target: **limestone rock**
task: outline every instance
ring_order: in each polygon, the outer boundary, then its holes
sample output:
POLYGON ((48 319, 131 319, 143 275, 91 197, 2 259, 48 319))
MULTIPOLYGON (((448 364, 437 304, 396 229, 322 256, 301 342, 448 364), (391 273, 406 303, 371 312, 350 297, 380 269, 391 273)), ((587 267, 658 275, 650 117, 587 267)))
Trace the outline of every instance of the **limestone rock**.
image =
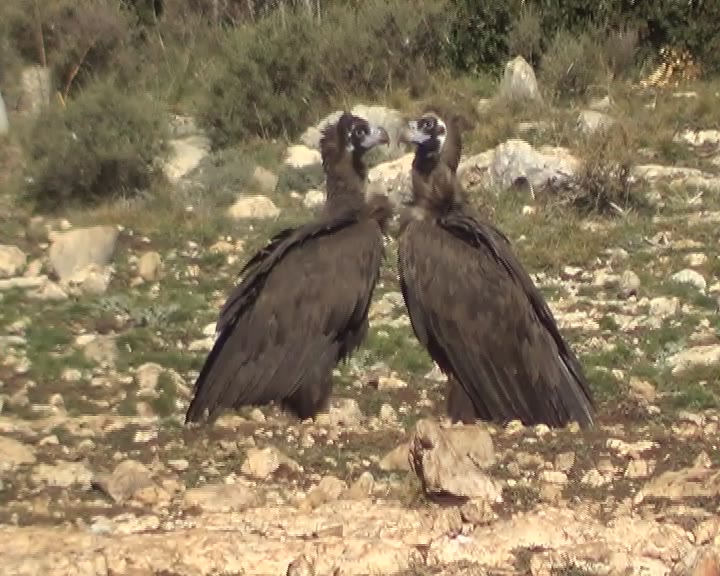
POLYGON ((31 464, 36 461, 35 448, 18 441, 13 438, 4 436, 0 436, 0 472, 10 472, 14 470, 19 466, 26 464, 31 464))
MULTIPOLYGON (((321 155, 319 150, 303 145, 290 145, 286 151, 286 156, 284 160, 284 164, 293 168, 299 169, 319 164, 321 163, 321 155)), ((319 132, 317 135, 317 140, 319 143, 319 132)), ((315 135, 310 140, 315 141, 315 135)))
POLYGON ((676 297, 669 298, 665 297, 657 297, 650 300, 649 305, 649 316, 656 317, 662 319, 677 315, 680 308, 680 300, 676 297))
POLYGON ((615 122, 615 120, 606 114, 593 110, 584 110, 580 112, 577 120, 577 124, 580 131, 586 134, 591 134, 600 130, 605 130, 611 127, 615 122))
POLYGON ((145 397, 153 397, 157 396, 157 389, 159 382, 160 376, 164 373, 165 369, 157 363, 148 362, 143 364, 136 369, 135 376, 138 386, 138 396, 145 397))
POLYGON ((409 446, 407 443, 403 443, 384 456, 380 461, 379 468, 384 471, 408 471, 411 469, 408 456, 409 456, 409 446))
POLYGON ((54 239, 49 251, 50 265, 61 281, 70 280, 74 274, 92 265, 103 267, 109 264, 114 254, 118 237, 118 230, 111 226, 97 226, 86 228, 80 228, 57 234, 54 239))
POLYGON ((500 93, 503 98, 512 101, 526 101, 530 100, 534 101, 541 102, 542 98, 534 71, 532 67, 523 57, 519 55, 506 64, 504 74, 500 88, 500 93))
POLYGON ((79 292, 88 295, 101 295, 106 293, 112 277, 112 270, 108 267, 103 267, 96 264, 91 264, 76 271, 63 281, 63 285, 75 293, 79 292))
POLYGON ((8 245, 0 245, 0 278, 11 278, 21 274, 27 263, 27 257, 23 251, 16 246, 8 245))
POLYGON ((150 282, 156 281, 159 279, 162 272, 163 263, 160 254, 154 251, 150 251, 143 254, 138 261, 138 275, 144 280, 150 282))
POLYGON ((710 468, 693 467, 674 471, 668 471, 648 482, 641 490, 646 497, 652 497, 673 500, 692 498, 717 498, 720 494, 720 471, 710 468))
POLYGON ((372 493, 375 484, 375 480, 371 472, 365 471, 358 478, 348 489, 345 495, 346 498, 351 499, 361 499, 369 497, 372 493))
POLYGON ((640 279, 636 273, 631 270, 625 270, 621 276, 620 281, 620 289, 622 294, 626 297, 632 295, 637 295, 641 284, 640 279))
POLYGON ((325 193, 319 190, 311 189, 306 192, 303 198, 303 204, 306 208, 313 209, 324 205, 325 201, 325 193))
POLYGON ((9 130, 9 124, 6 106, 1 92, 0 93, 0 136, 6 135, 9 130))
POLYGON ((703 292, 707 289, 707 283, 704 277, 697 271, 690 269, 684 269, 672 275, 671 279, 675 282, 679 283, 692 285, 700 291, 703 292))
POLYGON ((163 170, 167 178, 172 182, 177 182, 196 168, 208 156, 210 149, 210 140, 205 136, 200 134, 196 134, 180 138, 174 138, 169 141, 170 150, 171 150, 170 156, 163 166, 163 170))
POLYGON ((261 166, 256 166, 252 178, 255 186, 259 192, 265 194, 274 192, 277 186, 278 180, 278 176, 269 170, 261 166))
POLYGON ((268 477, 282 467, 295 472, 302 470, 299 464, 282 453, 277 449, 273 447, 262 448, 264 449, 250 448, 247 452, 247 457, 241 468, 241 472, 246 475, 261 480, 268 477))
POLYGON ((720 365, 720 345, 714 344, 698 346, 685 349, 667 358, 667 362, 672 368, 672 372, 675 374, 696 366, 709 366, 720 365))
POLYGON ((142 490, 153 486, 150 472, 144 464, 134 460, 126 460, 117 465, 112 474, 98 474, 93 479, 93 485, 99 488, 116 502, 121 503, 132 499, 136 494, 142 490))
POLYGON ((18 111, 29 114, 34 116, 47 107, 50 101, 50 96, 52 88, 52 80, 49 68, 38 65, 26 66, 21 72, 20 82, 21 90, 21 94, 18 111))
POLYGON ((249 196, 238 199, 228 210, 228 214, 233 220, 250 219, 271 219, 279 216, 280 211, 271 199, 265 196, 258 195, 256 196, 249 196))
POLYGON ((688 554, 677 564, 673 568, 670 576, 720 576, 720 548, 713 546, 706 546, 698 549, 693 550, 688 554))
POLYGON ((488 433, 480 427, 471 426, 454 429, 442 429, 435 423, 426 419, 418 422, 410 440, 410 465, 421 481, 426 492, 430 494, 446 494, 463 498, 481 498, 493 502, 501 500, 501 488, 481 468, 494 460, 492 452, 492 441, 488 433), (459 434, 454 430, 462 430, 459 434))
POLYGON ((356 400, 352 398, 337 398, 333 400, 327 413, 321 413, 316 416, 317 425, 333 427, 357 427, 363 422, 364 417, 356 400))
POLYGON ((184 493, 184 506, 189 507, 196 507, 206 512, 240 512, 261 503, 261 499, 257 489, 239 481, 233 484, 210 484, 200 487, 189 489, 184 493))
POLYGON ((544 146, 536 149, 524 140, 511 139, 498 145, 495 149, 464 159, 458 169, 458 174, 466 187, 478 185, 491 189, 506 190, 522 182, 530 185, 531 189, 538 189, 547 184, 558 184, 572 180, 580 162, 568 149, 560 147, 544 146))
POLYGON ((76 340, 76 345, 82 348, 84 356, 91 361, 102 365, 113 366, 117 360, 118 354, 117 344, 114 336, 107 335, 91 334, 79 336, 76 340))
POLYGON ((58 461, 51 465, 47 464, 37 464, 33 469, 30 480, 36 486, 45 486, 67 488, 73 486, 78 486, 86 490, 90 488, 91 482, 93 475, 91 471, 86 468, 86 466, 79 462, 58 461))
POLYGON ((410 153, 404 155, 397 159, 379 164, 370 169, 368 173, 368 196, 371 187, 375 187, 377 191, 388 196, 393 205, 398 206, 411 199, 410 178, 410 172, 414 154, 410 153))

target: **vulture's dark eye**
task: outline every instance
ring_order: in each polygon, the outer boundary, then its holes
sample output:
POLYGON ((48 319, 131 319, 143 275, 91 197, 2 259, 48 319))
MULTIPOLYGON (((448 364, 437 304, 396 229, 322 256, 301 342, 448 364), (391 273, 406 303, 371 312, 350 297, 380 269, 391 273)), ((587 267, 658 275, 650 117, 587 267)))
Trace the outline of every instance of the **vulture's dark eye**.
POLYGON ((356 126, 354 129, 354 135, 357 137, 362 137, 366 135, 367 131, 367 129, 363 126, 356 126))
POLYGON ((438 125, 437 130, 437 134, 441 136, 445 134, 446 130, 444 126, 442 125, 438 125))

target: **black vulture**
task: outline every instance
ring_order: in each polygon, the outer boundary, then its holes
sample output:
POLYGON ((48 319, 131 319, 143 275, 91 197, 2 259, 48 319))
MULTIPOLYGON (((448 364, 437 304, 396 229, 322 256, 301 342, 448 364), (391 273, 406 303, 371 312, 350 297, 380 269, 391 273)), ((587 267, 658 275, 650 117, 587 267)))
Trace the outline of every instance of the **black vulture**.
POLYGON ((186 422, 199 421, 208 410, 208 421, 213 422, 223 409, 277 402, 282 409, 302 419, 311 418, 327 407, 332 387, 332 370, 341 359, 345 359, 359 346, 368 329, 367 313, 377 279, 384 248, 385 221, 391 216, 390 204, 385 195, 366 200, 367 169, 363 161, 363 153, 379 144, 389 142, 385 128, 370 125, 367 120, 346 112, 323 130, 320 145, 323 165, 326 175, 326 202, 320 215, 309 223, 279 232, 242 269, 243 278, 230 294, 220 313, 216 328, 218 337, 195 383, 192 400, 186 414, 186 422))
POLYGON ((557 428, 575 420, 584 429, 594 425, 594 401, 581 364, 560 333, 553 315, 541 293, 514 254, 508 239, 501 231, 475 214, 468 204, 456 173, 461 147, 461 137, 455 125, 430 112, 408 123, 405 139, 416 146, 412 170, 412 199, 401 218, 398 254, 399 280, 414 334, 448 378, 447 410, 451 420, 471 423, 478 419, 504 423, 517 418, 527 426, 542 423, 557 428), (453 150, 445 149, 450 141, 453 150))

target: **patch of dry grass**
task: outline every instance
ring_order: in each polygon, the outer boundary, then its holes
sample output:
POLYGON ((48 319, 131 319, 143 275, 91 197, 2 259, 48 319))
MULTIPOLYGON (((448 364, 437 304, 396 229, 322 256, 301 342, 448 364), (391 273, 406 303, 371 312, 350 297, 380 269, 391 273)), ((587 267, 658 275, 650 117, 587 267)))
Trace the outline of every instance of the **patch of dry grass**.
POLYGON ((603 214, 614 213, 624 214, 629 209, 643 208, 647 206, 644 196, 633 184, 631 176, 635 160, 635 145, 633 132, 622 123, 618 123, 607 129, 601 129, 583 139, 577 152, 581 160, 580 166, 572 181, 553 199, 562 203, 568 203, 583 213, 599 213, 603 214))

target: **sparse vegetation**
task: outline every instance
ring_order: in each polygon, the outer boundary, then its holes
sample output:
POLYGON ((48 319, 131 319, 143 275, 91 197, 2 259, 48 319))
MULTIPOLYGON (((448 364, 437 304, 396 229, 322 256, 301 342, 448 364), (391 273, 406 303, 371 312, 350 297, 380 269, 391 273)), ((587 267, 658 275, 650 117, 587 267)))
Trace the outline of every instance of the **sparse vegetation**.
POLYGON ((587 31, 578 35, 561 29, 554 37, 542 59, 539 77, 551 97, 566 101, 581 101, 589 94, 591 90, 601 88, 607 84, 606 71, 602 53, 592 33, 587 31))
POLYGON ((583 144, 580 155, 582 162, 572 186, 577 188, 577 195, 570 201, 583 213, 606 213, 614 211, 624 212, 628 209, 641 207, 646 204, 643 194, 635 189, 631 181, 634 151, 636 146, 631 133, 620 123, 606 129, 602 128, 590 135, 583 144))

